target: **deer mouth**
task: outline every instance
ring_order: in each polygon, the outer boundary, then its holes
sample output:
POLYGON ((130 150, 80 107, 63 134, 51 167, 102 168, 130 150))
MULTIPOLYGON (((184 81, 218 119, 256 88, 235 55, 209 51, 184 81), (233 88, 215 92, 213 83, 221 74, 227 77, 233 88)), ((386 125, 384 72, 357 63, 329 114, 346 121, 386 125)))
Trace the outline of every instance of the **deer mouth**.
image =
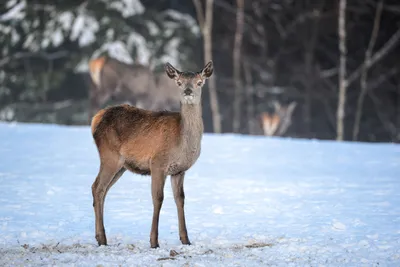
POLYGON ((185 100, 193 100, 194 99, 194 95, 192 94, 185 94, 184 97, 185 100))
POLYGON ((195 100, 195 98, 194 94, 190 94, 186 95, 183 95, 182 103, 185 104, 194 104, 195 100))

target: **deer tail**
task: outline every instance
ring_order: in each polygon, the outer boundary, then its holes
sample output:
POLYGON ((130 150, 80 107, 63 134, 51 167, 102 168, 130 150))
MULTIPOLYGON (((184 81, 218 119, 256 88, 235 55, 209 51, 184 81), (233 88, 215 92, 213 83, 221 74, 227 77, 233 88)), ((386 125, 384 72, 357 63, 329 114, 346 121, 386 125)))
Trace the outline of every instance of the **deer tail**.
POLYGON ((103 117, 106 110, 104 109, 101 110, 95 114, 93 118, 92 117, 91 126, 92 135, 94 136, 97 128, 101 121, 103 117))
POLYGON ((92 80, 96 86, 100 86, 101 85, 101 81, 100 77, 101 71, 105 63, 106 59, 103 55, 102 57, 97 58, 90 61, 89 63, 89 67, 90 75, 92 80))

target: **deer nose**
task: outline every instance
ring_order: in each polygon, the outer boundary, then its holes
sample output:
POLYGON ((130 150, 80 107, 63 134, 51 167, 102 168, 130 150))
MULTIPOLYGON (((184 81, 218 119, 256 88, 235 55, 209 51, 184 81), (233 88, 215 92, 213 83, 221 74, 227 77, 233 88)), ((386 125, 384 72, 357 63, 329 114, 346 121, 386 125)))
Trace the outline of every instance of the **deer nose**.
POLYGON ((193 93, 192 89, 188 88, 187 87, 184 91, 184 95, 191 95, 193 93))

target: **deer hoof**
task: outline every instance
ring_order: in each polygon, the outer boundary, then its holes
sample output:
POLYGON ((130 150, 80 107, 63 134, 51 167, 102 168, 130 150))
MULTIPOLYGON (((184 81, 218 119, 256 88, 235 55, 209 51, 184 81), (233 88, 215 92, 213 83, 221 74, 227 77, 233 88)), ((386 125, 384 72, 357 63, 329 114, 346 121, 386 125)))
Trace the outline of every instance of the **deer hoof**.
POLYGON ((107 245, 107 241, 105 236, 100 236, 96 235, 96 239, 98 243, 99 246, 104 245, 106 246, 107 245))
POLYGON ((158 243, 154 245, 152 244, 151 243, 151 248, 154 249, 159 248, 159 244, 158 243))
POLYGON ((181 238, 181 243, 184 245, 191 245, 191 243, 188 238, 181 238))

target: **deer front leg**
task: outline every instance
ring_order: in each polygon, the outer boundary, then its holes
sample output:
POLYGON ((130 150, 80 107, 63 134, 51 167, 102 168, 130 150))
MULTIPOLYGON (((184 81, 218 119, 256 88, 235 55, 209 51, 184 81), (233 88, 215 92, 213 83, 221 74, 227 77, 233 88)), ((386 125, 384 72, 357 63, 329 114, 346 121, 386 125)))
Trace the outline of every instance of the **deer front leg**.
POLYGON ((163 171, 159 168, 152 168, 151 171, 152 178, 151 185, 152 189, 153 211, 153 216, 150 236, 150 240, 151 248, 155 248, 159 247, 158 236, 158 232, 159 216, 162 205, 164 198, 164 193, 163 193, 165 182, 166 176, 163 171))
POLYGON ((190 245, 190 242, 188 237, 185 219, 184 206, 185 195, 183 186, 185 173, 183 172, 182 172, 178 174, 171 176, 171 183, 173 191, 175 201, 177 208, 179 224, 179 234, 181 242, 186 245, 190 245))

